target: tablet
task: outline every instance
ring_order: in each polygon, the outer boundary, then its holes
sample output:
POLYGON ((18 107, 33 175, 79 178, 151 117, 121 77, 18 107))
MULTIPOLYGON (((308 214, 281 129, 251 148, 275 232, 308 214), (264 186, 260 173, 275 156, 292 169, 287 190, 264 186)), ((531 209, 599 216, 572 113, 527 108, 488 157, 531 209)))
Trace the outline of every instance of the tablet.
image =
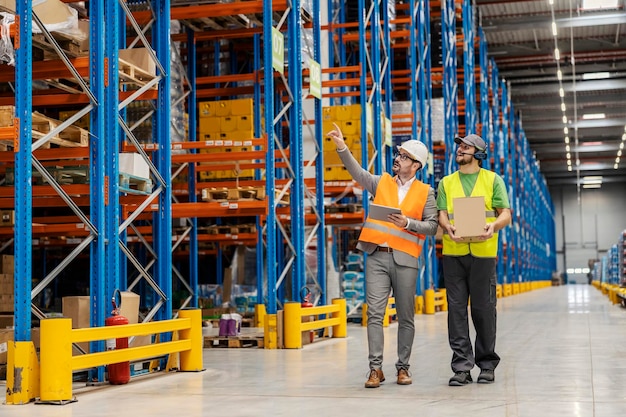
POLYGON ((369 206, 369 217, 377 220, 388 221, 388 215, 393 214, 401 214, 401 210, 398 208, 381 205, 371 203, 369 206))

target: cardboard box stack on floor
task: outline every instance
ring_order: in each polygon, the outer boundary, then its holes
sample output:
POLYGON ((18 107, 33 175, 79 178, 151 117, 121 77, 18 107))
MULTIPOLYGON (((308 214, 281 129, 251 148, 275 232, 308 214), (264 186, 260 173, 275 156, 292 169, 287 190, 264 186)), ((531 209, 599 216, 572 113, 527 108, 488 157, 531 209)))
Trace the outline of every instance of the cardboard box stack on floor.
MULTIPOLYGON (((62 313, 64 317, 72 319, 72 328, 85 328, 90 327, 90 296, 68 296, 62 298, 62 313)), ((121 299, 120 314, 128 319, 129 324, 134 324, 138 323, 139 315, 139 302, 140 296, 132 292, 121 292, 121 299)), ((128 346, 137 346, 149 344, 151 339, 149 336, 135 338, 128 346)), ((85 352, 89 352, 89 343, 81 343, 80 346, 85 352)), ((73 348, 73 355, 80 354, 79 349, 73 348)))
POLYGON ((14 255, 1 255, 0 272, 0 312, 13 312, 14 306, 14 255))

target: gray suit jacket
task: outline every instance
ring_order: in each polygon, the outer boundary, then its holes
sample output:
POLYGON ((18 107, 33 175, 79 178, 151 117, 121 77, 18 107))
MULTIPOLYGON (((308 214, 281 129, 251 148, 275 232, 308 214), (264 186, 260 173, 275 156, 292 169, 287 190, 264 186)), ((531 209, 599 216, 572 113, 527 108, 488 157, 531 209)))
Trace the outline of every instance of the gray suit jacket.
MULTIPOLYGON (((381 176, 372 174, 363 168, 347 149, 338 153, 344 165, 354 180, 375 197, 376 192, 381 176)), ((423 219, 416 219, 410 218, 408 230, 421 234, 428 235, 435 235, 437 230, 438 222, 438 215, 435 198, 434 191, 430 186, 426 203, 423 212, 423 219)), ((397 264, 409 267, 418 268, 418 259, 405 252, 394 250, 393 253, 394 260, 397 264)), ((357 249, 371 255, 376 249, 378 245, 368 242, 359 241, 357 244, 357 249)))

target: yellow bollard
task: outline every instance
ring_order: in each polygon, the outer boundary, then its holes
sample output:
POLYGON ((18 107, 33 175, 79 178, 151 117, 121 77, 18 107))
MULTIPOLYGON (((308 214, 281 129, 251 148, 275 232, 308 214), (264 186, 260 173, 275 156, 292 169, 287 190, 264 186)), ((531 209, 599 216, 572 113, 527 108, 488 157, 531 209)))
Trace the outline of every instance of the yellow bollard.
POLYGON ((263 304, 256 304, 255 307, 254 323, 254 327, 261 328, 259 327, 264 327, 266 311, 265 305, 263 304))
POLYGON ((301 303, 297 302, 287 302, 284 306, 284 340, 285 348, 290 349, 302 348, 302 337, 301 333, 302 313, 301 303))
POLYGON ((35 347, 32 341, 24 342, 18 342, 8 341, 6 387, 6 404, 13 405, 19 405, 28 403, 39 396, 39 380, 40 368, 36 352, 35 347))
POLYGON ((424 313, 427 314, 435 314, 435 293, 434 289, 426 289, 424 292, 424 313))
POLYGON ((422 296, 415 296, 415 314, 421 314, 423 313, 424 305, 424 297, 422 296))
POLYGON ((264 314, 264 349, 278 349, 278 341, 277 337, 278 333, 277 328, 277 314, 264 314))
POLYGON ((363 327, 367 326, 367 321, 368 323, 367 316, 367 310, 368 308, 366 303, 363 303, 362 306, 362 319, 361 324, 363 327))
POLYGON ((189 318, 191 321, 191 329, 184 329, 180 331, 180 339, 184 340, 189 339, 191 342, 191 349, 188 351, 184 351, 180 352, 180 370, 195 372, 204 370, 203 367, 203 347, 202 324, 202 314, 201 309, 183 309, 179 311, 179 318, 189 318))
POLYGON ((72 340, 71 336, 72 326, 72 320, 68 318, 48 318, 41 321, 40 360, 40 402, 61 402, 72 401, 72 340))
POLYGON ((334 318, 340 318, 340 324, 332 327, 332 338, 343 338, 347 337, 347 311, 346 300, 343 298, 337 298, 332 300, 332 305, 339 305, 339 312, 333 312, 331 316, 334 318))

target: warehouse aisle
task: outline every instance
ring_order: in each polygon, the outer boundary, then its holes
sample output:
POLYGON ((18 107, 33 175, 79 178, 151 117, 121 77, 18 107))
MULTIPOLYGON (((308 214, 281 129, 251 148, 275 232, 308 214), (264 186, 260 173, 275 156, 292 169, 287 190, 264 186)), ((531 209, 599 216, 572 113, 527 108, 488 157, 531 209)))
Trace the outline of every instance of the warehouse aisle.
MULTIPOLYGON (((0 416, 74 417, 203 416, 418 416, 422 417, 469 416, 556 417, 560 416, 603 417, 623 416, 626 399, 626 310, 611 305, 606 297, 593 287, 584 285, 571 285, 537 290, 499 300, 497 351, 503 359, 496 371, 496 382, 490 385, 476 384, 460 387, 448 387, 450 351, 447 344, 446 313, 416 317, 416 340, 412 358, 413 385, 401 386, 395 384, 394 370, 396 325, 386 329, 386 362, 383 369, 388 380, 378 389, 365 389, 367 362, 365 329, 351 323, 347 339, 322 341, 298 350, 228 349, 204 349, 205 372, 190 374, 168 374, 135 379, 127 386, 76 390, 78 402, 63 406, 38 405, 0 406, 0 416)), ((475 380, 479 371, 476 367, 472 373, 475 380)))

